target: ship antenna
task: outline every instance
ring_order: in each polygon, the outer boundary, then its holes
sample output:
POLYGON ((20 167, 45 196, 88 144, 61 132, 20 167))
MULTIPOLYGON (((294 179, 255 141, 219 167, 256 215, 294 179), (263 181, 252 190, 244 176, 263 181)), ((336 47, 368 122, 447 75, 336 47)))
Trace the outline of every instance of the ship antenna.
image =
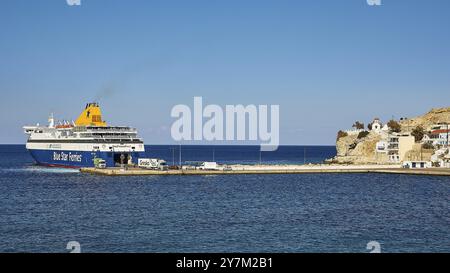
POLYGON ((51 113, 48 120, 49 124, 49 128, 54 128, 54 117, 53 113, 51 113))

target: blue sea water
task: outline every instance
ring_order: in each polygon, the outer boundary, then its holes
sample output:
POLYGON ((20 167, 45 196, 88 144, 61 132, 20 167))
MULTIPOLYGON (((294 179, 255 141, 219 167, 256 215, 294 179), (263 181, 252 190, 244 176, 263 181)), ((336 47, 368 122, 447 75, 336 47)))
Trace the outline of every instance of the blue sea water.
POLYGON ((146 146, 146 153, 148 157, 155 158, 161 158, 166 160, 168 164, 173 165, 179 164, 180 158, 180 148, 181 150, 181 159, 182 163, 193 161, 214 161, 223 164, 233 164, 237 163, 244 164, 256 164, 260 163, 267 164, 292 164, 319 163, 336 155, 336 150, 335 146, 280 146, 276 151, 270 152, 260 152, 260 146, 234 146, 230 145, 226 146, 215 145, 217 146, 205 145, 173 146, 166 145, 160 145, 156 146, 146 146))
MULTIPOLYGON (((446 177, 415 176, 377 174, 313 174, 289 175, 107 177, 88 175, 72 170, 44 168, 35 165, 23 146, 0 146, 0 252, 68 252, 65 247, 69 241, 79 241, 82 252, 368 252, 366 246, 369 241, 379 241, 382 252, 450 252, 450 179, 446 177)), ((217 162, 259 162, 259 153, 256 147, 203 146, 199 147, 182 147, 183 160, 212 160, 212 149, 217 162)), ((306 156, 303 147, 285 146, 275 154, 262 153, 262 163, 318 162, 335 154, 334 147, 306 147, 306 156)), ((173 154, 169 146, 149 146, 149 156, 162 157, 171 162, 173 154)))

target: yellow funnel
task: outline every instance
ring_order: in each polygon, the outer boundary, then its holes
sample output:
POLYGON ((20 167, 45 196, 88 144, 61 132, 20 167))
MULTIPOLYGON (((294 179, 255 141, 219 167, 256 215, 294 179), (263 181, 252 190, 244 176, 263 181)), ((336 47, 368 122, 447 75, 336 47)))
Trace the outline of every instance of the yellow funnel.
POLYGON ((76 126, 107 126, 106 122, 103 121, 102 118, 101 110, 98 104, 99 103, 88 103, 85 109, 78 118, 75 123, 76 126))

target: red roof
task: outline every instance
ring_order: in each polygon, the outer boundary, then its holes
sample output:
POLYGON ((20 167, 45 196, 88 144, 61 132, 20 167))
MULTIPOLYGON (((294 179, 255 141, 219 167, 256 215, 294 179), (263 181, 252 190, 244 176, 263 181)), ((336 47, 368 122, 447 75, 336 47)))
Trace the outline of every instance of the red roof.
POLYGON ((450 132, 450 128, 449 130, 445 129, 441 129, 439 130, 435 130, 431 132, 431 134, 435 134, 448 133, 450 132))

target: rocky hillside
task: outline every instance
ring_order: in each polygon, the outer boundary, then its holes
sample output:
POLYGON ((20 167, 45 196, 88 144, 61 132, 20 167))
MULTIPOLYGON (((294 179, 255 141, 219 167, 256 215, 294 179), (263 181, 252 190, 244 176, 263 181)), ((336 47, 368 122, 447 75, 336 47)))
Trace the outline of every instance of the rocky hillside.
MULTIPOLYGON (((334 163, 345 164, 385 164, 388 160, 387 155, 385 154, 376 153, 376 143, 386 137, 387 133, 381 134, 371 131, 367 134, 340 134, 336 142, 337 156, 329 161, 334 163)), ((409 119, 403 119, 399 122, 404 133, 409 132, 418 126, 422 126, 425 130, 432 125, 441 122, 446 122, 450 123, 450 107, 446 108, 433 109, 425 115, 409 119)), ((416 146, 420 149, 420 145, 416 146)), ((411 151, 413 154, 415 151, 411 151)))
POLYGON ((427 128, 432 125, 441 122, 445 122, 450 123, 450 107, 446 108, 439 108, 433 109, 425 115, 413 118, 400 121, 400 123, 402 126, 403 130, 407 130, 410 128, 414 128, 420 125, 421 126, 426 129, 427 128))
POLYGON ((337 156, 331 160, 335 163, 346 164, 364 164, 381 163, 388 158, 380 158, 380 155, 375 154, 376 143, 381 140, 381 136, 371 131, 366 137, 362 138, 358 138, 358 135, 349 135, 338 139, 336 144, 337 156))

